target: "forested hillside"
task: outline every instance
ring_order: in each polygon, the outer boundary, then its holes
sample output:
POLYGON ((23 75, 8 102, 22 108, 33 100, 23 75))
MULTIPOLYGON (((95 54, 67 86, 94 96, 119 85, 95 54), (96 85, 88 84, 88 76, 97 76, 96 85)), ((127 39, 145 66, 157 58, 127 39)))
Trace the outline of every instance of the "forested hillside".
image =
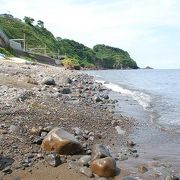
POLYGON ((11 15, 7 14, 2 14, 4 15, 0 15, 0 27, 10 39, 20 39, 25 37, 26 41, 26 50, 31 51, 37 53, 45 53, 49 56, 57 58, 58 53, 66 58, 61 63, 68 68, 73 68, 80 69, 80 67, 95 68, 104 68, 111 69, 115 68, 117 69, 121 68, 125 69, 130 68, 136 69, 138 67, 136 63, 130 56, 127 52, 121 49, 103 45, 96 45, 92 49, 84 45, 73 40, 65 39, 59 37, 55 37, 50 31, 45 28, 43 21, 39 20, 35 23, 35 19, 25 16, 23 20, 15 18, 11 15))

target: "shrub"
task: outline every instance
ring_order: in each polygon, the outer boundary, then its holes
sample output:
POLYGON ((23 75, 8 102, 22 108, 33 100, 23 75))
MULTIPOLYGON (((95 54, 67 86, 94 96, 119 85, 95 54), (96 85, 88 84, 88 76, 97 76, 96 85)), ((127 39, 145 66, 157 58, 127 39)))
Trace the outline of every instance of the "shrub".
POLYGON ((5 55, 6 56, 11 57, 9 56, 13 56, 12 55, 9 51, 4 48, 1 48, 0 46, 0 53, 5 55))
POLYGON ((79 70, 80 69, 80 65, 77 59, 71 58, 66 58, 61 61, 63 62, 61 62, 64 67, 68 69, 74 69, 79 70))

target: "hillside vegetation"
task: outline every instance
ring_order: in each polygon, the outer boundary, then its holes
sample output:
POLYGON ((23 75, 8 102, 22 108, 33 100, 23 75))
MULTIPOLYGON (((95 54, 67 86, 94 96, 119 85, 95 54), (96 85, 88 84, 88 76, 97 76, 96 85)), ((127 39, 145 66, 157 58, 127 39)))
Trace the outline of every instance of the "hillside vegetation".
POLYGON ((26 49, 30 51, 30 50, 36 53, 44 53, 52 57, 57 57, 58 53, 66 58, 61 63, 68 68, 80 69, 80 67, 95 68, 111 68, 109 69, 115 68, 119 69, 120 67, 125 69, 130 68, 136 69, 138 67, 136 63, 130 56, 127 52, 121 49, 103 45, 96 45, 92 49, 84 45, 73 40, 65 39, 58 37, 54 37, 54 35, 44 27, 44 22, 40 20, 37 21, 36 25, 34 25, 34 19, 25 16, 23 21, 17 18, 15 18, 11 15, 8 14, 0 16, 0 27, 6 34, 10 39, 22 39, 25 33, 26 43, 26 49), (46 51, 45 49, 46 46, 46 51))

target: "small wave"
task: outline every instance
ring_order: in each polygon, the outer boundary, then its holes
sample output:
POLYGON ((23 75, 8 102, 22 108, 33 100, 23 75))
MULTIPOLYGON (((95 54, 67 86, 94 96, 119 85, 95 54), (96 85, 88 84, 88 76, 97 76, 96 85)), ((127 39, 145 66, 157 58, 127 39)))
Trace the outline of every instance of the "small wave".
POLYGON ((105 84, 107 83, 103 83, 106 81, 96 81, 100 83, 101 83, 106 87, 109 89, 110 89, 116 92, 122 93, 122 94, 132 98, 135 100, 146 110, 150 107, 151 97, 151 96, 143 92, 138 91, 136 90, 132 90, 126 89, 116 84, 111 83, 105 84))
POLYGON ((96 80, 97 83, 101 83, 104 84, 106 82, 102 80, 96 80))
POLYGON ((102 78, 102 76, 98 75, 93 75, 93 76, 98 78, 102 78))

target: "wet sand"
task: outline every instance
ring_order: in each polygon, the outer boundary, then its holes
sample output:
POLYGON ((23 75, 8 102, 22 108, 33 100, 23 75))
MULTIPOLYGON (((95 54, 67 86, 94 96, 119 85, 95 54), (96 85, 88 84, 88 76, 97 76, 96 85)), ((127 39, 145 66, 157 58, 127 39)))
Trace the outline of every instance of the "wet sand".
MULTIPOLYGON (((171 170, 175 174, 180 175, 180 158, 179 154, 180 150, 180 134, 170 130, 165 130, 156 124, 156 122, 151 121, 150 113, 146 111, 135 101, 128 97, 115 92, 111 92, 111 98, 119 99, 117 100, 121 103, 116 103, 116 114, 120 113, 125 116, 132 117, 136 120, 137 124, 136 128, 133 129, 129 135, 129 138, 136 142, 137 144, 136 148, 139 154, 139 156, 137 159, 131 158, 125 161, 122 161, 120 164, 130 171, 138 174, 137 167, 141 164, 145 164, 149 166, 149 169, 153 169, 157 165, 157 172, 160 165, 161 164, 171 170)), ((151 172, 147 173, 150 179, 153 178, 151 172)), ((147 176, 141 176, 146 179, 147 179, 147 176)))

